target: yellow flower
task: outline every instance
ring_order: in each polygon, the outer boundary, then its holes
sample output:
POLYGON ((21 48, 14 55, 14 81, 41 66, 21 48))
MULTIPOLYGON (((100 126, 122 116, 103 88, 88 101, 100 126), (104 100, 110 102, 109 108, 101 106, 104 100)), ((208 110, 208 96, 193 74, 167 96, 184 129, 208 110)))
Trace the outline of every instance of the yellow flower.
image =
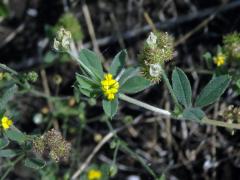
POLYGON ((92 169, 88 172, 88 180, 100 180, 102 176, 102 172, 98 170, 92 169))
POLYGON ((4 78, 4 73, 2 72, 0 72, 0 80, 3 80, 4 78))
POLYGON ((119 88, 119 84, 114 78, 113 80, 112 74, 105 74, 104 76, 104 80, 101 81, 102 89, 103 92, 107 99, 110 101, 114 99, 116 94, 117 94, 119 88))
POLYGON ((1 120, 1 124, 4 130, 5 128, 5 130, 8 129, 13 123, 13 121, 8 118, 9 117, 4 116, 1 120))
POLYGON ((226 56, 221 53, 218 53, 220 54, 216 54, 218 55, 213 58, 215 64, 219 67, 225 64, 226 57, 224 57, 226 56))

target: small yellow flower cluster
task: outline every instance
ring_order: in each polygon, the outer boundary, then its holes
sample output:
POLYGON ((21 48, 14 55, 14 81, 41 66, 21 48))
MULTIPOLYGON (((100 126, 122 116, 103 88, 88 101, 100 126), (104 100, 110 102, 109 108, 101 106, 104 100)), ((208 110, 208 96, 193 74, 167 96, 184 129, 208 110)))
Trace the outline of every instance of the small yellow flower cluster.
POLYGON ((225 64, 226 57, 224 57, 226 56, 221 53, 218 53, 220 54, 216 54, 218 55, 213 58, 215 64, 219 67, 225 64))
POLYGON ((5 130, 8 129, 13 123, 13 121, 8 118, 9 117, 4 116, 1 120, 1 124, 4 130, 5 128, 5 130))
POLYGON ((102 172, 98 170, 92 169, 88 172, 88 180, 100 180, 102 176, 102 172))
POLYGON ((101 81, 102 89, 103 92, 107 99, 110 101, 114 99, 116 94, 118 91, 119 87, 119 83, 114 79, 113 78, 112 74, 105 74, 104 76, 104 80, 101 81))

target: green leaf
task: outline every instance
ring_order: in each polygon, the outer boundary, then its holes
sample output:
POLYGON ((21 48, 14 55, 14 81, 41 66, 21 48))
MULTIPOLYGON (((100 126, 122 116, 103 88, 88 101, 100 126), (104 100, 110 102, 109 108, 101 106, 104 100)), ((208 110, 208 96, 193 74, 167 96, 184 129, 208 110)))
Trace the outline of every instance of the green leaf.
POLYGON ((2 149, 8 146, 9 142, 10 141, 6 138, 1 138, 0 141, 0 149, 2 149))
POLYGON ((191 106, 192 104, 191 100, 192 98, 192 92, 190 83, 185 73, 179 68, 175 68, 172 75, 173 90, 179 102, 186 108, 191 106))
POLYGON ((122 85, 123 84, 130 78, 137 75, 139 71, 139 69, 138 68, 130 67, 124 70, 122 75, 121 76, 119 80, 119 84, 122 85))
POLYGON ((79 57, 80 61, 94 73, 99 79, 103 79, 104 74, 102 64, 100 59, 97 55, 97 54, 92 51, 91 51, 87 49, 82 49, 80 52, 79 57))
POLYGON ((10 149, 3 149, 5 150, 0 150, 0 157, 3 157, 10 158, 14 157, 18 154, 16 152, 10 149))
POLYGON ((109 101, 105 99, 103 99, 102 104, 103 105, 103 109, 106 115, 111 118, 117 113, 118 105, 118 98, 113 99, 115 100, 109 101))
POLYGON ((10 130, 5 131, 6 136, 10 139, 14 141, 16 141, 21 144, 23 143, 27 140, 27 136, 21 132, 17 130, 8 129, 10 130))
POLYGON ((214 103, 224 92, 228 86, 230 82, 231 79, 230 76, 226 75, 221 75, 223 76, 215 77, 204 87, 204 88, 201 92, 199 96, 197 98, 195 103, 197 107, 203 107, 210 104, 214 103))
POLYGON ((115 77, 116 76, 120 73, 123 68, 125 64, 125 60, 127 55, 127 51, 125 50, 120 51, 116 56, 115 56, 111 65, 110 68, 109 72, 115 77))
POLYGON ((147 80, 143 77, 139 76, 135 76, 130 78, 120 87, 120 92, 125 93, 136 93, 141 91, 147 88, 151 85, 151 82, 147 80))
POLYGON ((201 121, 205 115, 205 113, 199 108, 188 108, 184 110, 183 114, 183 118, 187 119, 188 120, 201 121))
POLYGON ((77 77, 78 86, 81 93, 88 97, 90 97, 94 95, 94 92, 99 89, 99 85, 97 84, 91 79, 85 76, 77 74, 76 79, 77 77))
POLYGON ((44 166, 45 168, 46 162, 40 159, 32 158, 27 158, 26 160, 25 158, 24 164, 25 166, 36 170, 42 169, 44 166))
POLYGON ((5 109, 7 104, 14 96, 14 95, 17 91, 17 85, 13 85, 12 87, 5 91, 1 98, 0 99, 0 110, 1 110, 5 109))

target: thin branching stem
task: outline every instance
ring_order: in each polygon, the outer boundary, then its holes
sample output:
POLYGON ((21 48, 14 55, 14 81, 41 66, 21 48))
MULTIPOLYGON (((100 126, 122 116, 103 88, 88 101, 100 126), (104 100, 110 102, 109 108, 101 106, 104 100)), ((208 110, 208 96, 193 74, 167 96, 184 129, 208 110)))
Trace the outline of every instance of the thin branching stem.
MULTIPOLYGON (((120 94, 119 97, 121 99, 124 101, 125 101, 138 106, 146 109, 157 113, 164 116, 168 117, 172 117, 174 119, 180 120, 184 120, 186 119, 178 118, 171 116, 171 112, 167 111, 168 110, 161 109, 143 102, 128 96, 124 94, 120 94)), ((206 117, 205 117, 200 121, 195 121, 197 122, 208 125, 211 125, 215 126, 228 128, 233 129, 240 129, 240 124, 233 123, 229 123, 217 120, 213 120, 206 117)))
POLYGON ((134 104, 138 106, 142 107, 149 110, 160 114, 165 116, 170 117, 171 115, 171 113, 169 111, 162 109, 156 107, 143 102, 136 99, 130 97, 124 94, 119 94, 119 98, 123 100, 132 104, 134 104))

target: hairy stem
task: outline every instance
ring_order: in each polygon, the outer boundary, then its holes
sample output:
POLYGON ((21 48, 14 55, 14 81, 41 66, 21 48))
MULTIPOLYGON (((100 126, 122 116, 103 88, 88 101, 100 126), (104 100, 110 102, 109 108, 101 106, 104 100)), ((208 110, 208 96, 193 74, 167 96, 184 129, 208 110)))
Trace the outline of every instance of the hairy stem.
POLYGON ((151 111, 158 113, 162 115, 169 116, 167 117, 171 116, 171 113, 169 111, 161 109, 156 107, 143 102, 130 97, 124 94, 119 94, 119 98, 123 100, 132 104, 134 104, 138 106, 142 107, 151 111))
POLYGON ((204 124, 216 126, 228 128, 233 129, 240 129, 240 124, 232 123, 227 123, 222 121, 209 119, 206 117, 204 117, 200 122, 204 124))
MULTIPOLYGON (((143 102, 130 97, 124 94, 119 94, 119 97, 120 99, 130 103, 146 109, 157 113, 168 117, 171 117, 171 113, 169 111, 158 108, 143 102)), ((218 120, 215 120, 209 119, 206 117, 205 117, 200 121, 195 121, 197 122, 208 125, 212 125, 215 126, 228 128, 233 129, 240 129, 240 124, 233 123, 229 123, 218 120)), ((183 120, 185 119, 180 118, 172 117, 174 119, 183 120)))

